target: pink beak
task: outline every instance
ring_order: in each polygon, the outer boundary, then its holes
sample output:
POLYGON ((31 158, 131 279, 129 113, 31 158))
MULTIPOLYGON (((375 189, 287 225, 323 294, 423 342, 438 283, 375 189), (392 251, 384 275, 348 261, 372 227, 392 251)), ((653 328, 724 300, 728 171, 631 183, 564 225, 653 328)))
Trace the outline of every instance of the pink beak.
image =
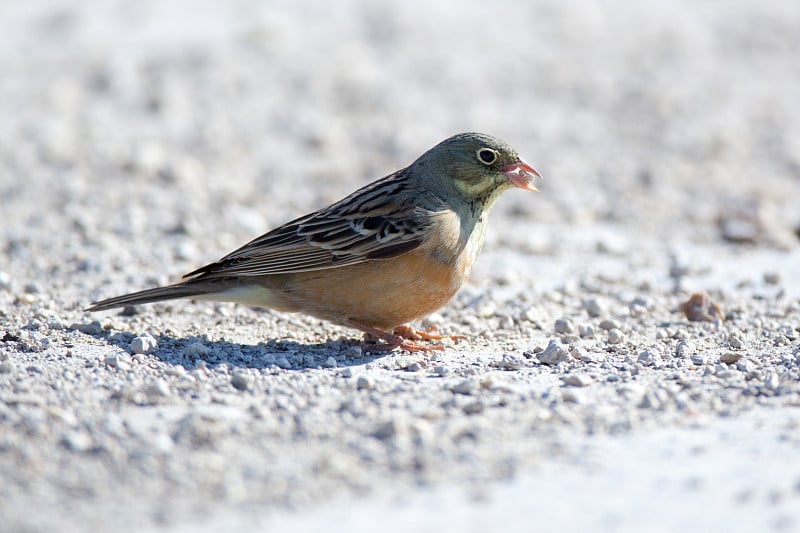
POLYGON ((510 181, 520 188, 533 191, 539 191, 535 184, 535 178, 542 179, 541 175, 529 164, 521 158, 517 162, 503 167, 501 171, 508 177, 510 181))

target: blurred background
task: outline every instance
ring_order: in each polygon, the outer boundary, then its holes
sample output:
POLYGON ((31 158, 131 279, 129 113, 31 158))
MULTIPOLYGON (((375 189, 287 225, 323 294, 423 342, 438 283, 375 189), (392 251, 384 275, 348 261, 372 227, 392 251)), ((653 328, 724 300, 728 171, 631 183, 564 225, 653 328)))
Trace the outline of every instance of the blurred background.
MULTIPOLYGON (((639 523, 707 524, 724 515, 741 530, 790 529, 798 493, 795 420, 742 422, 739 413, 757 405, 778 406, 795 418, 797 390, 796 316, 800 294, 800 1, 594 0, 400 1, 0 0, 0 380, 0 491, 0 530, 22 523, 25 531, 109 530, 112 522, 140 532, 185 515, 199 522, 217 510, 230 531, 245 503, 261 512, 292 506, 301 517, 312 504, 350 494, 359 501, 392 485, 403 495, 386 505, 421 523, 434 512, 478 531, 483 523, 549 514, 589 521, 598 505, 617 523, 621 501, 639 523), (447 332, 470 334, 473 343, 444 355, 443 373, 416 372, 395 353, 347 376, 338 364, 367 366, 347 355, 355 333, 313 319, 218 304, 153 306, 133 317, 83 313, 90 301, 168 282, 292 218, 339 199, 367 182, 397 170, 454 132, 487 132, 508 141, 545 176, 541 194, 509 190, 491 213, 486 247, 468 283, 438 317, 447 332), (515 375, 512 364, 548 345, 560 323, 575 317, 577 328, 607 318, 588 316, 590 302, 609 302, 616 347, 599 324, 580 364, 515 375), (686 324, 677 307, 694 290, 708 291, 733 319, 725 323, 686 324), (480 503, 491 481, 550 465, 538 485, 510 485, 500 513, 485 515, 480 503), (429 483, 469 488, 470 497, 452 512, 417 489, 429 483), (134 334, 158 335, 158 354, 128 354, 134 334), (726 421, 716 435, 672 431, 720 416, 726 421), (735 339, 744 358, 730 371, 719 357, 735 339), (230 369, 253 377, 252 391, 238 390, 230 369), (393 505, 416 493, 422 513, 393 505), (463 376, 482 395, 455 394, 463 376), (611 439, 641 429, 645 440, 611 439), (698 511, 685 519, 685 501, 698 511)), ((385 527, 402 528, 379 507, 373 507, 385 527)))
POLYGON ((577 250, 629 252, 643 247, 673 253, 687 243, 762 246, 780 250, 797 248, 800 219, 800 2, 591 1, 407 2, 324 1, 44 1, 3 3, 0 21, 0 107, 0 194, 4 199, 6 248, 27 253, 34 269, 65 268, 36 262, 37 250, 58 253, 62 261, 111 275, 132 265, 163 262, 170 272, 210 260, 277 224, 342 197, 359 186, 407 164, 438 141, 458 131, 481 130, 507 140, 546 177, 542 194, 507 193, 497 206, 487 249, 509 244, 529 253, 552 256, 577 250), (150 249, 156 238, 166 247, 150 249))

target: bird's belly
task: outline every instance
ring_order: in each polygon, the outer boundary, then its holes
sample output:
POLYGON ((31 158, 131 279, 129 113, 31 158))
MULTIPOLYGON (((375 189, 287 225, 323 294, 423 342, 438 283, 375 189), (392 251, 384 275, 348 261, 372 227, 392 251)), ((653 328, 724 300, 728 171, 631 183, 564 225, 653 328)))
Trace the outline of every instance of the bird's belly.
POLYGON ((351 266, 297 274, 286 280, 280 291, 288 307, 293 307, 299 311, 345 325, 349 319, 380 329, 388 330, 428 314, 445 304, 457 291, 469 274, 469 269, 461 265, 447 265, 429 254, 413 252, 384 261, 372 261, 351 266))

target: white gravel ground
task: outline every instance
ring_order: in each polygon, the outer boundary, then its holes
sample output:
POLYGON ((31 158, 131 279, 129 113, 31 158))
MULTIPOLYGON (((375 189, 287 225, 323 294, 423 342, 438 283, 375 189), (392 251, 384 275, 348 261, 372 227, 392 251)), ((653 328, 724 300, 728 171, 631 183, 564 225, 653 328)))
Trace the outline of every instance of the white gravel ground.
POLYGON ((0 19, 0 378, 0 531, 408 531, 790 531, 800 528, 800 95, 800 2, 585 1, 477 2, 158 2, 5 2, 0 19), (509 191, 492 212, 488 241, 471 280, 449 305, 422 322, 470 339, 433 355, 364 353, 356 333, 306 317, 225 304, 174 302, 93 315, 81 311, 92 300, 167 282, 286 220, 322 206, 405 164, 446 136, 469 129, 491 133, 509 141, 546 176, 542 194, 509 191), (690 323, 679 307, 693 292, 707 292, 722 308, 722 318, 690 323))

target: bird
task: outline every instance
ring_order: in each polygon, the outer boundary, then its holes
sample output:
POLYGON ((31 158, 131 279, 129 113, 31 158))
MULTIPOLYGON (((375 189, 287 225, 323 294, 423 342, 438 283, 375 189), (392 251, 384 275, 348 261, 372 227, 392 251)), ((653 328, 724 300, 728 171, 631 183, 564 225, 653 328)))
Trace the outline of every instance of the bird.
POLYGON ((453 135, 428 150, 408 166, 364 186, 339 201, 268 231, 218 260, 185 274, 180 282, 97 301, 84 310, 92 312, 180 298, 231 302, 289 312, 300 312, 363 332, 373 348, 384 350, 400 349, 412 352, 444 349, 440 339, 462 340, 458 335, 441 335, 413 328, 409 323, 427 315, 446 304, 468 278, 485 239, 489 210, 503 192, 514 187, 535 192, 541 175, 508 144, 487 134, 471 132, 453 135))

